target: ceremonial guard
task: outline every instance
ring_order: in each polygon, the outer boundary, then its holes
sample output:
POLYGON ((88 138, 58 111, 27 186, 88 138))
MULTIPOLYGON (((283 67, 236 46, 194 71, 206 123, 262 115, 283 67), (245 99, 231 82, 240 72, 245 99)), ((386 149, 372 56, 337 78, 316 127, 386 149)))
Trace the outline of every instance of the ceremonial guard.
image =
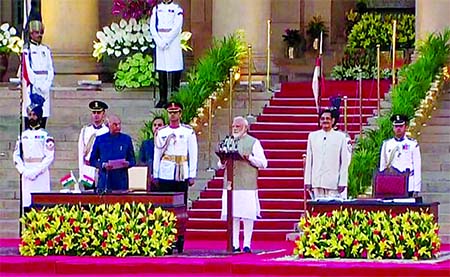
MULTIPOLYGON (((187 206, 188 192, 188 187, 194 185, 197 171, 198 148, 196 135, 193 129, 189 125, 181 124, 181 116, 182 108, 181 104, 172 102, 168 105, 167 110, 169 114, 169 125, 158 130, 155 140, 155 145, 153 165, 153 182, 159 187, 159 191, 168 192, 184 192, 184 202, 187 206)), ((183 252, 184 237, 180 236, 177 242, 178 253, 183 252)))
POLYGON ((183 62, 183 58, 181 46, 181 34, 183 22, 183 12, 182 8, 171 0, 164 0, 153 8, 149 24, 152 37, 156 45, 156 69, 158 72, 160 99, 155 108, 162 108, 167 104, 168 94, 179 89, 181 77, 181 73, 184 67, 183 62))
POLYGON ((91 111, 91 124, 86 125, 82 128, 79 136, 78 145, 78 153, 79 175, 79 183, 84 184, 88 188, 93 187, 96 177, 96 168, 89 165, 89 160, 91 155, 92 147, 96 138, 97 137, 104 134, 109 132, 109 130, 105 123, 105 111, 109 108, 107 104, 101 101, 96 100, 89 103, 89 108, 91 111))
POLYGON ((419 145, 417 141, 406 136, 406 132, 408 121, 408 117, 404 115, 396 114, 391 117, 391 121, 393 122, 394 137, 383 142, 380 155, 380 172, 389 167, 393 167, 401 172, 410 171, 408 186, 409 196, 416 197, 421 190, 421 157, 419 145))
MULTIPOLYGON (((44 31, 44 26, 40 20, 33 20, 29 22, 29 30, 30 36, 29 47, 24 47, 23 51, 22 62, 23 85, 27 88, 22 97, 23 97, 22 109, 23 115, 27 115, 27 107, 31 104, 36 104, 41 105, 43 102, 43 113, 41 123, 41 128, 45 128, 47 119, 50 115, 50 89, 52 85, 54 77, 54 70, 51 52, 48 46, 41 44, 44 31)), ((25 128, 29 128, 27 116, 25 117, 25 128)))
POLYGON ((325 110, 320 113, 320 124, 322 129, 317 131, 312 132, 308 135, 306 163, 305 167, 304 182, 305 186, 308 190, 312 190, 314 198, 341 198, 340 194, 347 188, 349 156, 347 145, 347 140, 345 136, 342 132, 333 130, 332 125, 332 110, 325 110))
POLYGON ((40 122, 42 118, 43 111, 41 106, 33 105, 28 107, 29 126, 21 135, 21 136, 17 142, 13 155, 13 160, 18 171, 21 175, 22 185, 22 206, 27 207, 31 205, 31 192, 46 192, 50 191, 50 177, 49 168, 54 159, 55 144, 53 139, 45 129, 41 128, 40 122))
POLYGON ((97 192, 101 194, 115 190, 128 190, 128 168, 136 165, 133 145, 131 137, 121 132, 121 119, 116 115, 109 115, 108 120, 109 132, 105 134, 98 136, 95 140, 91 154, 89 164, 99 170, 99 174, 97 188, 97 192))
MULTIPOLYGON (((233 119, 232 130, 234 140, 237 141, 237 150, 242 159, 235 160, 233 167, 233 195, 232 199, 233 235, 233 252, 241 252, 239 245, 240 221, 242 218, 244 230, 243 253, 251 253, 251 245, 254 223, 260 216, 260 205, 259 201, 257 180, 258 174, 258 168, 266 168, 268 164, 260 141, 254 137, 248 134, 248 121, 240 116, 233 119)), ((222 204, 221 219, 227 219, 227 198, 228 180, 224 177, 224 186, 222 196, 222 204)), ((225 168, 226 160, 219 160, 218 165, 221 168, 225 168)))

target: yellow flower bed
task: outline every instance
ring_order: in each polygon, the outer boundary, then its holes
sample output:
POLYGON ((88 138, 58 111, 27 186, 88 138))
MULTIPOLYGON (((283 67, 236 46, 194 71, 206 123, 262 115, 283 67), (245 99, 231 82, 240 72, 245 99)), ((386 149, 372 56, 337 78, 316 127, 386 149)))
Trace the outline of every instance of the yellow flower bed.
POLYGON ((323 214, 313 215, 308 214, 300 220, 299 226, 303 233, 296 242, 296 247, 293 254, 299 258, 314 258, 318 259, 333 258, 391 259, 411 259, 415 260, 436 258, 439 254, 440 244, 438 233, 439 227, 431 213, 410 211, 400 214, 390 213, 383 211, 372 212, 344 209, 323 214))
POLYGON ((44 208, 40 210, 33 209, 24 215, 20 220, 24 226, 22 233, 19 249, 20 253, 25 256, 45 255, 112 256, 161 256, 167 253, 176 239, 177 232, 175 225, 177 220, 174 214, 159 207, 155 208, 152 204, 133 203, 127 204, 93 205, 86 208, 79 205, 58 205, 51 208, 44 208))

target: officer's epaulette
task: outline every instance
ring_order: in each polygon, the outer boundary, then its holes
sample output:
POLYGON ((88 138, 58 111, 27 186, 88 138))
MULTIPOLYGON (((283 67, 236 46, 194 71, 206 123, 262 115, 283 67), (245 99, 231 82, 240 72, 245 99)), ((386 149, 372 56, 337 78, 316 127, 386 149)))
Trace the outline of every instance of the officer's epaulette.
POLYGON ((188 125, 189 124, 184 124, 182 123, 181 125, 186 128, 191 129, 193 129, 192 126, 188 125))

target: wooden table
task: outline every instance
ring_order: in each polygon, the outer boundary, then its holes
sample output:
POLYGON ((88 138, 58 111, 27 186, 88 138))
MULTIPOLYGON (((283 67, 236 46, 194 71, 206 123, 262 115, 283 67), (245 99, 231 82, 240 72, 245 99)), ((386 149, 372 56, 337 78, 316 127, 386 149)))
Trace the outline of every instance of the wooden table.
POLYGON ((32 193, 32 207, 38 208, 45 207, 50 207, 58 204, 65 205, 63 204, 76 205, 80 204, 83 205, 95 204, 93 205, 106 204, 113 204, 118 203, 122 204, 135 202, 136 203, 151 203, 156 206, 172 212, 177 216, 177 225, 178 235, 184 235, 188 216, 186 207, 184 203, 184 192, 144 192, 110 193, 101 195, 91 192, 73 193, 47 192, 45 193, 32 193))
POLYGON ((310 213, 315 212, 320 213, 324 213, 334 211, 332 210, 347 209, 373 211, 390 211, 398 214, 406 212, 407 210, 418 211, 423 210, 427 210, 434 215, 435 221, 438 222, 438 208, 439 204, 438 202, 426 203, 407 203, 385 202, 372 199, 362 200, 338 201, 319 201, 309 200, 307 203, 307 209, 310 213))

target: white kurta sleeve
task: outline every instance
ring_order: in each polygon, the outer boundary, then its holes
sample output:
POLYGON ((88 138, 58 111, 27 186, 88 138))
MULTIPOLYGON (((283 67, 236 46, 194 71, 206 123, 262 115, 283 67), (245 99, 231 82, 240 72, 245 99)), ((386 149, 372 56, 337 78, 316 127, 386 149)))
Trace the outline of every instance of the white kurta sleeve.
POLYGON ((194 131, 192 129, 192 132, 188 139, 188 146, 189 166, 189 178, 195 178, 196 176, 197 171, 198 153, 198 147, 196 135, 194 131))
POLYGON ((383 142, 380 155, 380 162, 379 171, 383 171, 387 166, 388 159, 386 155, 386 142, 387 141, 383 142))
POLYGON ((339 177, 339 181, 338 186, 347 186, 348 178, 348 174, 349 156, 349 152, 347 146, 347 140, 345 137, 341 139, 340 152, 340 162, 339 177))
POLYGON ((162 152, 163 149, 161 149, 163 144, 162 139, 161 141, 160 136, 156 135, 154 139, 154 149, 153 168, 153 178, 159 178, 159 171, 161 159, 163 153, 162 152))
POLYGON ((304 176, 304 185, 310 185, 312 184, 311 180, 312 168, 312 161, 313 157, 312 152, 312 145, 311 132, 308 136, 307 147, 307 153, 305 169, 304 176))
POLYGON ((418 192, 422 191, 421 190, 421 159, 420 148, 418 143, 417 142, 412 152, 413 157, 412 158, 413 162, 414 178, 414 184, 413 191, 418 192))
POLYGON ((252 153, 249 157, 249 160, 252 165, 258 168, 266 168, 268 164, 268 162, 265 156, 264 151, 261 144, 259 140, 256 140, 252 148, 252 153))

